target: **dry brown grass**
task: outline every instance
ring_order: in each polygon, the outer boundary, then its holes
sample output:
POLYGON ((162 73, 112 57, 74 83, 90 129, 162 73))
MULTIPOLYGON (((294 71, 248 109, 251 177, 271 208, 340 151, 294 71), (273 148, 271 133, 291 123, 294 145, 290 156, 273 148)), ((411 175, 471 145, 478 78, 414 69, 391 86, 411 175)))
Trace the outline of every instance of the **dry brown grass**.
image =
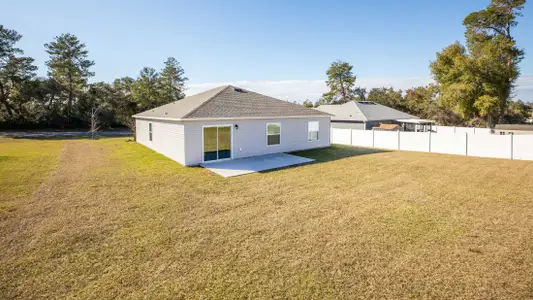
MULTIPOLYGON (((318 163, 260 174, 224 179, 201 168, 185 168, 135 143, 126 143, 124 138, 95 141, 26 142, 37 148, 42 143, 62 147, 56 169, 41 172, 46 179, 32 193, 22 192, 12 201, 13 209, 3 212, 0 222, 0 298, 260 298, 411 298, 516 299, 533 298, 533 162, 527 162, 405 152, 378 152, 346 147, 309 151, 299 154, 317 159, 318 163)), ((8 159, 0 161, 0 174, 6 174, 13 165, 9 164, 12 155, 2 153, 8 159)), ((25 141, 1 141, 0 152, 12 146, 25 141)), ((32 170, 32 164, 21 159, 18 168, 32 170)), ((19 156, 29 155, 22 146, 19 156)), ((3 180, 2 185, 16 183, 3 180)))

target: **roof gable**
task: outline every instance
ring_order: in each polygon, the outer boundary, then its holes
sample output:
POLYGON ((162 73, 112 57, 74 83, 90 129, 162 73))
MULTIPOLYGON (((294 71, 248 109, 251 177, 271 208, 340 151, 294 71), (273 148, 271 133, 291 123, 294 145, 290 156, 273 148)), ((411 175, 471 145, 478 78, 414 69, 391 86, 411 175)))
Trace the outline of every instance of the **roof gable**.
POLYGON ((181 119, 208 119, 231 118, 262 117, 286 117, 309 116, 329 116, 329 114, 297 104, 267 96, 240 88, 227 85, 227 86, 220 87, 176 101, 136 115, 134 117, 181 119))

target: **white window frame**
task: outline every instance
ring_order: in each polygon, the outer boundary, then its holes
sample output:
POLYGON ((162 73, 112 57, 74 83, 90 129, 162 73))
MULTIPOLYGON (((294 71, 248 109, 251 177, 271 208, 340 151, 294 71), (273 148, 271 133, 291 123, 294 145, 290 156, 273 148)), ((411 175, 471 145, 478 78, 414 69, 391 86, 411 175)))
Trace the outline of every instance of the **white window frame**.
POLYGON ((312 142, 319 141, 320 139, 320 122, 318 121, 308 121, 308 138, 308 142, 312 142), (309 133, 312 132, 309 130, 310 128, 310 123, 317 123, 318 127, 317 136, 316 140, 314 139, 310 139, 309 133))
MULTIPOLYGON (((282 141, 281 136, 282 129, 281 128, 281 123, 275 122, 276 123, 272 122, 270 123, 266 123, 265 130, 266 136, 265 134, 266 147, 273 147, 280 146, 282 141), (271 145, 268 144, 268 137, 269 135, 268 130, 268 126, 270 125, 278 125, 280 130, 279 135, 279 144, 275 144, 271 145)), ((272 135, 278 135, 276 134, 269 134, 272 135)))
POLYGON ((148 125, 149 141, 152 142, 153 140, 153 126, 152 122, 149 122, 148 125))

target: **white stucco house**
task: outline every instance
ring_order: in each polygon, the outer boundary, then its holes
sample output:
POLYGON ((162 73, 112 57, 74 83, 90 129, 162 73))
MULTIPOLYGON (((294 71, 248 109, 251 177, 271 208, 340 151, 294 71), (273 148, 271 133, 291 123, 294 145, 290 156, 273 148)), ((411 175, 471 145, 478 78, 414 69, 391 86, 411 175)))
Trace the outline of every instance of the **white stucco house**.
POLYGON ((186 166, 198 165, 204 163, 276 153, 330 147, 330 114, 240 88, 228 85, 216 88, 134 115, 136 122, 136 141, 186 166))

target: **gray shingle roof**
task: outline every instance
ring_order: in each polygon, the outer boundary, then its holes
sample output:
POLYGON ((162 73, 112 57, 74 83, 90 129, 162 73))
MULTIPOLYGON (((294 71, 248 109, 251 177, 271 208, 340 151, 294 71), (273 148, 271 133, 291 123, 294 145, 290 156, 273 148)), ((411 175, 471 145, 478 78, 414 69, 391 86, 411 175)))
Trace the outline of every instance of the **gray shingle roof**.
POLYGON ((500 130, 508 130, 527 131, 533 131, 533 125, 529 124, 496 124, 495 127, 495 129, 500 130))
POLYGON ((216 88, 194 95, 185 98, 135 115, 134 117, 147 118, 192 119, 198 118, 205 119, 234 118, 257 117, 285 117, 308 116, 329 116, 329 114, 286 101, 281 100, 243 89, 229 85, 216 88))
POLYGON ((335 105, 321 105, 316 109, 334 115, 331 119, 335 121, 374 121, 385 120, 408 119, 418 119, 418 117, 414 116, 374 102, 364 101, 359 102, 355 101, 351 101, 343 104, 335 105))

